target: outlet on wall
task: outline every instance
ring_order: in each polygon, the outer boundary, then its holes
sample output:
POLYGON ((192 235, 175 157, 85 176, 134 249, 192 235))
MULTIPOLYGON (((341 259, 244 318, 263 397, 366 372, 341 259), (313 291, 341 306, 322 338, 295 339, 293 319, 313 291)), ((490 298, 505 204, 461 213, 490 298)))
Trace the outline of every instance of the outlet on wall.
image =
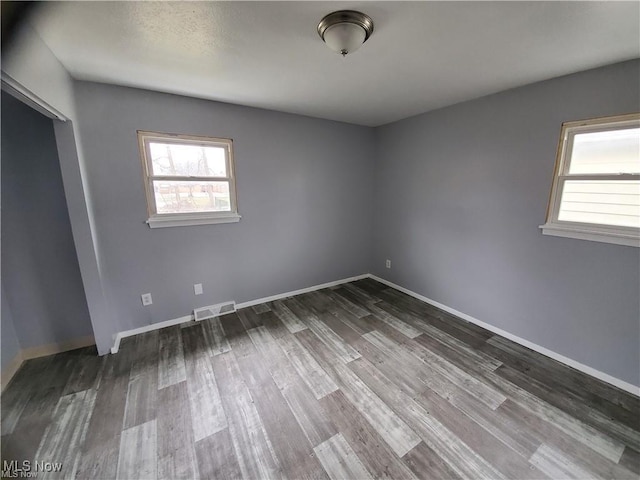
POLYGON ((387 259, 385 263, 386 268, 389 269, 391 268, 391 260, 387 259))
POLYGON ((146 293, 141 295, 141 298, 143 306, 147 306, 152 304, 153 303, 151 293, 146 293))
POLYGON ((201 283, 197 284, 194 284, 194 293, 195 295, 199 295, 203 294, 203 288, 201 283))

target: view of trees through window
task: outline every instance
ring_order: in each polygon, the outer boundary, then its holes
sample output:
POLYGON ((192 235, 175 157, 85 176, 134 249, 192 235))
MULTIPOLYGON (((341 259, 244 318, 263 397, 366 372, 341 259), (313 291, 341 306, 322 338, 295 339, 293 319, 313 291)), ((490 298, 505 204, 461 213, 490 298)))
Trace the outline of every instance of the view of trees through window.
POLYGON ((161 214, 218 211, 231 211, 230 192, 226 158, 227 152, 224 147, 167 143, 149 142, 153 182, 153 188, 157 213, 161 214))

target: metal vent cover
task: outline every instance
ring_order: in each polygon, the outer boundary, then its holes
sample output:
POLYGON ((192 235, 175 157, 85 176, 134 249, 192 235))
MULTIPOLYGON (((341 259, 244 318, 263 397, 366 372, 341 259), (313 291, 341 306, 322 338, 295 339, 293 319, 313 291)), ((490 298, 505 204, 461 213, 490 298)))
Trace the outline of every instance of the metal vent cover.
POLYGON ((207 319, 212 318, 236 311, 236 307, 235 302, 226 302, 218 304, 206 306, 201 308, 194 309, 194 317, 195 321, 201 321, 207 319))

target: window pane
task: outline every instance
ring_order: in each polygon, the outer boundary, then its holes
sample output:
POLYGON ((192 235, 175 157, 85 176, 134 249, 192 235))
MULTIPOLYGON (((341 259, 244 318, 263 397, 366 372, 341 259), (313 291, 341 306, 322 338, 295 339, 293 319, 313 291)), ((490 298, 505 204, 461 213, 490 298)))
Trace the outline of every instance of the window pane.
POLYGON ((173 175, 184 176, 209 176, 226 177, 225 147, 212 146, 186 145, 179 145, 167 143, 150 142, 149 147, 152 163, 153 175, 160 176, 169 176, 173 175))
POLYGON ((640 228, 640 181, 565 181, 562 196, 561 204, 558 219, 562 221, 566 221, 599 224, 640 228))
POLYGON ((569 172, 571 174, 597 174, 640 173, 640 128, 630 128, 628 129, 616 130, 578 134, 574 136, 569 172))
POLYGON ((228 182, 153 181, 157 214, 178 213, 209 212, 231 211, 230 195, 228 182))

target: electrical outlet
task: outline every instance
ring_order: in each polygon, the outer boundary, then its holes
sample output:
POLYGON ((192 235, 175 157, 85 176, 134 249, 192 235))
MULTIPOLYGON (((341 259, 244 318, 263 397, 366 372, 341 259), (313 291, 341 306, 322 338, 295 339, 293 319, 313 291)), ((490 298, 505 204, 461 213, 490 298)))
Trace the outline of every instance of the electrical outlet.
POLYGON ((387 259, 385 264, 387 269, 390 269, 391 267, 391 260, 387 259))
POLYGON ((203 288, 201 283, 197 284, 194 284, 194 293, 195 295, 199 295, 203 294, 203 288))
POLYGON ((143 306, 147 306, 152 304, 153 303, 151 293, 141 294, 141 298, 143 306))

